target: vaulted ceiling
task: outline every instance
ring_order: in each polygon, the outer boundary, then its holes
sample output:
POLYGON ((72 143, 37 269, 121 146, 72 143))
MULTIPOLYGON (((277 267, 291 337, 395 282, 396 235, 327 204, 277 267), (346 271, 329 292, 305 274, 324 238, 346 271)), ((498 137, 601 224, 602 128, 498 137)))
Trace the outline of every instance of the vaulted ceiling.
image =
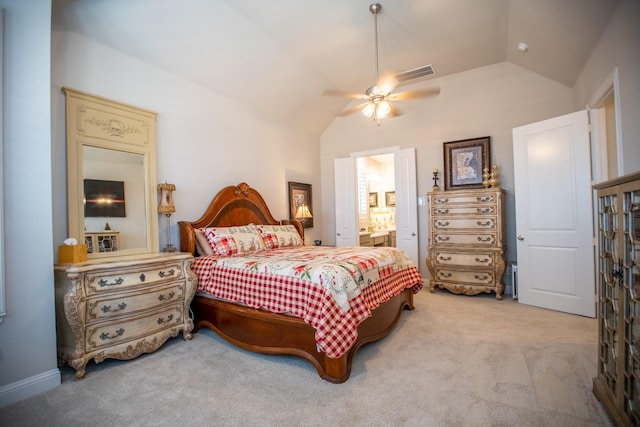
MULTIPOLYGON (((375 82, 374 16, 369 12, 370 0, 117 0, 53 0, 53 30, 76 32, 243 103, 265 117, 318 136, 348 103, 347 99, 322 96, 323 89, 329 88, 362 93, 375 82)), ((509 61, 567 86, 572 86, 620 0, 381 0, 382 10, 378 17, 379 61, 381 70, 403 71, 432 64, 436 74, 411 83, 423 81, 504 61, 509 61), (525 54, 516 48, 521 41, 530 48, 525 54)))

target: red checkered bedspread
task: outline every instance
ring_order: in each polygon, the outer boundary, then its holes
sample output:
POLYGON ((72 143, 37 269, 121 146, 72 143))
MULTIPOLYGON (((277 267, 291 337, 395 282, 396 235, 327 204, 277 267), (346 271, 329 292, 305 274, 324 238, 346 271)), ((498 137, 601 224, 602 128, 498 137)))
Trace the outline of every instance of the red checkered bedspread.
POLYGON ((217 298, 241 303, 253 308, 263 309, 277 313, 285 313, 301 318, 316 330, 315 335, 318 350, 333 358, 341 357, 353 344, 357 337, 357 326, 371 315, 371 311, 409 287, 416 293, 422 288, 423 282, 418 270, 403 252, 393 248, 370 248, 358 247, 342 248, 304 247, 278 249, 256 252, 249 255, 226 257, 212 256, 198 257, 191 266, 198 277, 198 289, 217 298))

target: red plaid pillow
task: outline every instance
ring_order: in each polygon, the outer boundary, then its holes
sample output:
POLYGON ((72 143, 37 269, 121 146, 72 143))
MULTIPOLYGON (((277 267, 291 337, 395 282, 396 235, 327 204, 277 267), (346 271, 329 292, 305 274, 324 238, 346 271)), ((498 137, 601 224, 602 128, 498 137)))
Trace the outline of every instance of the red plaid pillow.
POLYGON ((224 256, 229 256, 234 255, 238 253, 238 249, 236 241, 233 237, 229 236, 218 236, 214 231, 205 229, 204 233, 205 233, 208 242, 213 251, 214 254, 224 256))
POLYGON ((266 232, 262 232, 262 237, 265 244, 266 248, 271 249, 278 248, 280 245, 279 239, 277 234, 273 233, 266 232))
POLYGON ((273 249, 281 247, 298 246, 305 245, 294 225, 286 224, 288 225, 257 225, 256 227, 261 235, 266 247, 269 249, 273 249))

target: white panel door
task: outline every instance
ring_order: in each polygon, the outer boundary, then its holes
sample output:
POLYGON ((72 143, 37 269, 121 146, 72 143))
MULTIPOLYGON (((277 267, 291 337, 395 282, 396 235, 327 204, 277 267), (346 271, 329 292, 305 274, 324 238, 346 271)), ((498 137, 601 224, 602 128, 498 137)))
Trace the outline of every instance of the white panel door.
POLYGON ((595 317, 594 247, 593 243, 590 154, 587 111, 578 112, 513 129, 518 279, 518 299, 522 303, 590 317, 595 317))
POLYGON ((411 148, 398 151, 394 153, 395 190, 396 200, 396 247, 406 252, 418 267, 419 265, 419 257, 417 209, 417 192, 415 148, 411 148))
POLYGON ((335 199, 336 246, 357 246, 358 242, 357 221, 355 195, 356 195, 355 184, 355 174, 354 159, 349 158, 334 159, 335 199))

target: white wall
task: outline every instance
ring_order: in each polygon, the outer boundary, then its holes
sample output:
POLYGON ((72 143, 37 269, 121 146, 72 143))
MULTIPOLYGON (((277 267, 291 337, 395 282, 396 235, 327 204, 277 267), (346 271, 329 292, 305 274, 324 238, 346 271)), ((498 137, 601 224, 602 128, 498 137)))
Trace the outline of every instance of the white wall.
POLYGON ((623 0, 613 15, 604 33, 579 76, 574 87, 575 100, 574 105, 576 110, 583 109, 590 101, 600 86, 617 66, 619 75, 620 93, 620 119, 622 128, 619 137, 622 138, 623 150, 621 154, 623 161, 623 170, 620 174, 628 174, 640 170, 640 2, 636 0, 623 0))
MULTIPOLYGON (((442 89, 438 97, 410 101, 398 102, 397 106, 404 112, 402 116, 382 121, 379 127, 372 121, 359 114, 336 120, 323 134, 321 140, 321 155, 323 214, 327 219, 324 226, 322 239, 328 243, 335 242, 334 201, 333 193, 334 183, 333 158, 348 157, 350 153, 397 145, 403 148, 416 147, 418 196, 426 196, 433 186, 432 171, 436 167, 443 171, 443 142, 487 136, 491 137, 491 160, 499 165, 501 187, 506 190, 506 260, 515 260, 515 219, 514 214, 512 128, 571 112, 573 101, 571 89, 513 64, 506 62, 413 85, 410 89, 438 86, 442 89)), ((418 211, 420 260, 426 260, 428 223, 426 206, 419 206, 418 211)), ((428 277, 426 263, 422 262, 419 267, 423 277, 428 277)), ((444 189, 441 179, 439 188, 444 189)))
POLYGON ((0 8, 4 8, 4 92, 3 97, 4 149, 4 204, 6 316, 0 326, 0 406, 54 387, 60 383, 60 373, 57 367, 55 319, 54 307, 51 178, 51 137, 50 72, 51 0, 32 0, 28 1, 0 0, 0 8))
MULTIPOLYGON (((219 189, 245 181, 262 193, 276 218, 288 218, 288 205, 287 182, 292 181, 312 184, 314 215, 322 209, 319 187, 318 139, 289 130, 286 126, 264 120, 237 102, 75 33, 53 32, 53 53, 52 79, 54 114, 54 152, 56 156, 54 167, 54 200, 66 202, 66 185, 64 107, 64 95, 60 88, 66 86, 131 104, 157 112, 157 181, 176 184, 174 199, 177 211, 172 217, 172 241, 177 244, 179 240, 177 221, 198 219, 219 189)), ((66 205, 60 203, 54 215, 55 241, 64 240, 66 229, 66 205)), ((306 243, 311 242, 321 234, 322 218, 317 216, 313 228, 305 230, 306 243)), ((166 244, 166 221, 160 217, 160 248, 166 244)))

